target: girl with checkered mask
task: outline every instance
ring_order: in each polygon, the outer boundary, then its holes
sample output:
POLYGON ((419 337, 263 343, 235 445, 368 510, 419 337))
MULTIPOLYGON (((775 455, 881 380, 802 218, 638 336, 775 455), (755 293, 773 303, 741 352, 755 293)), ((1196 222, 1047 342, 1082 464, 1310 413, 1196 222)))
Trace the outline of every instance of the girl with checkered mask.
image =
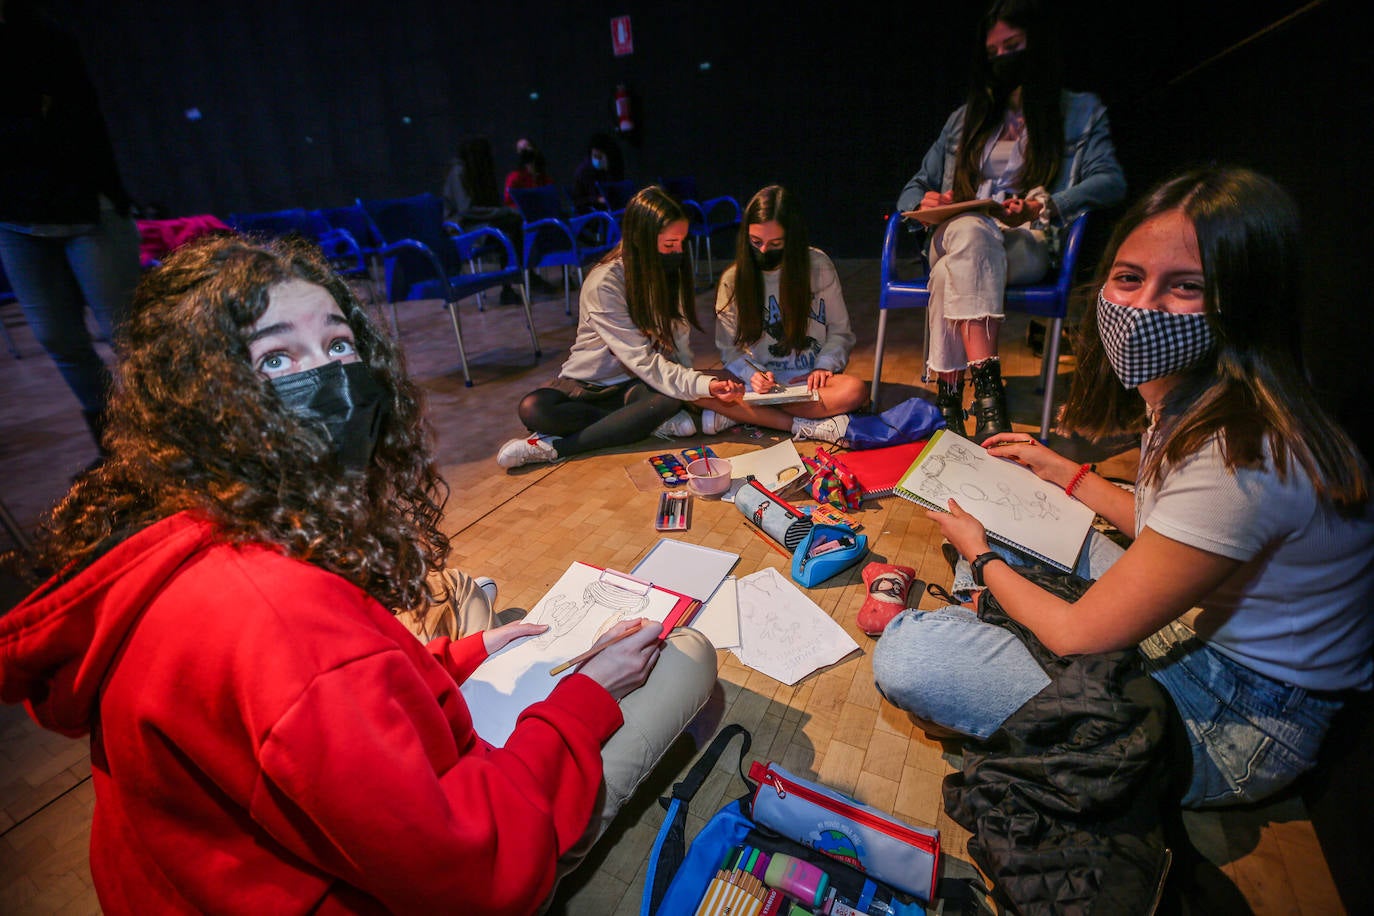
POLYGON ((984 587, 1030 637, 987 622, 958 604, 930 615, 909 609, 889 623, 874 655, 875 679, 886 698, 922 719, 960 733, 986 739, 1050 682, 1027 645, 1032 638, 1056 656, 1078 656, 1131 649, 1176 710, 1192 759, 1177 788, 1186 807, 1258 802, 1311 768, 1332 717, 1354 693, 1374 688, 1374 528, 1369 469, 1352 440, 1314 396, 1302 368, 1297 209, 1291 197, 1272 180, 1245 169, 1212 167, 1184 173, 1159 185, 1123 217, 1106 249, 1076 345, 1079 364, 1061 419, 1061 430, 1094 439, 1143 431, 1136 487, 1127 489, 1022 434, 996 434, 984 444, 993 455, 1015 461, 1089 506, 1130 541, 1125 549, 1095 530, 1084 543, 1075 573, 1090 582, 1077 600, 1065 600, 1022 572, 1030 563, 1010 551, 992 551, 983 526, 951 498, 948 512, 929 513, 960 557, 969 588, 984 587))

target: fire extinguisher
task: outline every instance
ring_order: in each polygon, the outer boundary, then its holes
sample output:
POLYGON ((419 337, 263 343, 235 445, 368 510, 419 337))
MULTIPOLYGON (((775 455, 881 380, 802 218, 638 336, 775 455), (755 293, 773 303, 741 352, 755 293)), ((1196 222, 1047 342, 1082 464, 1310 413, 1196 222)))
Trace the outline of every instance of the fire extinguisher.
POLYGON ((634 131, 634 125, 631 108, 631 101, 629 93, 624 83, 618 83, 614 95, 614 109, 617 132, 627 134, 634 131))

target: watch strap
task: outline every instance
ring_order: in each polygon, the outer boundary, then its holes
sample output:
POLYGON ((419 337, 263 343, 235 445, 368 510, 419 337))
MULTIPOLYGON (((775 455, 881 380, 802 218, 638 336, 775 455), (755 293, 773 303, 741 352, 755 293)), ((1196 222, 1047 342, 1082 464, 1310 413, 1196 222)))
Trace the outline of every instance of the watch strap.
POLYGON ((987 551, 975 557, 970 563, 972 575, 975 584, 980 587, 986 587, 983 576, 983 569, 986 564, 994 560, 1004 560, 1002 556, 994 551, 987 551))

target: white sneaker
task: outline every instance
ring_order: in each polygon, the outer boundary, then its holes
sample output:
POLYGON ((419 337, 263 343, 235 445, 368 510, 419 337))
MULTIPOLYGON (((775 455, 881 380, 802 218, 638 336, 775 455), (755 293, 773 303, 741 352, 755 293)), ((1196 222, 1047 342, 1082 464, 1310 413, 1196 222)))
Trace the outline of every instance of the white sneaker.
POLYGON ((476 584, 487 596, 489 601, 494 608, 498 593, 498 587, 496 583, 492 578, 483 576, 484 577, 478 577, 474 580, 476 584))
POLYGON ((795 417, 792 423, 792 438, 798 440, 817 440, 839 445, 849 427, 850 418, 847 413, 817 420, 795 417))
POLYGON ((533 463, 558 461, 558 454, 550 443, 553 437, 541 434, 536 434, 526 439, 513 439, 506 442, 498 451, 497 460, 498 465, 503 468, 513 468, 533 463))
POLYGON ((686 410, 681 410, 662 423, 654 430, 653 435, 659 438, 666 439, 677 437, 687 437, 695 435, 697 430, 696 425, 690 414, 686 410))
POLYGON ((707 408, 702 414, 701 430, 705 434, 714 435, 737 425, 739 421, 730 418, 707 408))

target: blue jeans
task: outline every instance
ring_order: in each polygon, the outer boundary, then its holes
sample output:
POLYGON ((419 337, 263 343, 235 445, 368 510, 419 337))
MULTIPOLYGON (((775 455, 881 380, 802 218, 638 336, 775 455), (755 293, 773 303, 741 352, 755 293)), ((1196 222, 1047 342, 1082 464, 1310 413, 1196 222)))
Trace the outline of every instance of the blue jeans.
MULTIPOLYGON (((1256 802, 1278 791, 1315 764, 1316 752, 1341 701, 1317 696, 1252 671, 1200 640, 1187 625, 1174 621, 1143 641, 1139 648, 1145 669, 1168 693, 1187 729, 1192 759, 1192 777, 1181 803, 1192 808, 1256 802)), ((982 740, 990 736, 1016 711, 1050 682, 1047 675, 1013 632, 982 622, 968 609, 955 605, 931 611, 905 610, 888 625, 873 652, 873 668, 878 689, 889 702, 919 717, 982 740)), ((1076 572, 1095 579, 1123 552, 1116 544, 1094 531, 1076 572)))
POLYGON ((70 235, 34 234, 14 226, 0 225, 0 259, 26 320, 39 343, 47 351, 86 413, 92 417, 104 412, 111 375, 96 350, 86 324, 85 309, 89 307, 102 334, 111 340, 128 309, 134 289, 140 277, 139 232, 133 218, 121 217, 111 209, 102 209, 100 223, 70 235))

